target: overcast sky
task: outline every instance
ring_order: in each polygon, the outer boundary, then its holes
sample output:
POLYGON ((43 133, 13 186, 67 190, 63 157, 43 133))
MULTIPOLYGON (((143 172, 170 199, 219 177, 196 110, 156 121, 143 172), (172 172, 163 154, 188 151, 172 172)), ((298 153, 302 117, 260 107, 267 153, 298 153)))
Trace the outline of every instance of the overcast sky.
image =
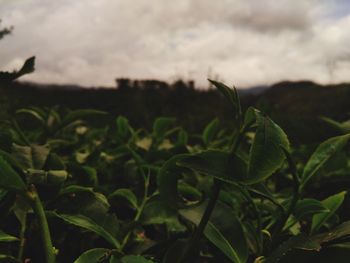
POLYGON ((0 16, 3 26, 14 25, 13 34, 0 41, 0 70, 12 70, 18 68, 28 56, 36 55, 37 59, 36 72, 23 79, 46 83, 71 83, 89 86, 115 86, 115 77, 125 77, 142 79, 153 78, 169 81, 173 81, 179 78, 195 80, 198 85, 207 87, 206 77, 217 77, 227 83, 242 87, 269 84, 283 80, 309 79, 322 83, 333 83, 350 81, 350 1, 344 0, 160 0, 0 0, 0 16))

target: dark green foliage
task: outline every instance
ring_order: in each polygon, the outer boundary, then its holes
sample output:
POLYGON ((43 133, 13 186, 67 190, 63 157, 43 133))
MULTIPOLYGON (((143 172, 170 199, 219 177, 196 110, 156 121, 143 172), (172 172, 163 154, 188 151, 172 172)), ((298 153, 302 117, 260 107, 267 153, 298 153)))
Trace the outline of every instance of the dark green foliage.
POLYGON ((1 187, 7 190, 21 191, 25 191, 26 187, 22 179, 19 174, 15 172, 12 168, 4 159, 0 157, 0 187, 1 187))
MULTIPOLYGON (((350 202, 346 194, 350 184, 336 184, 349 176, 348 146, 349 134, 340 135, 326 140, 317 147, 310 145, 296 146, 290 142, 282 128, 262 111, 250 106, 245 112, 237 92, 221 83, 210 81, 224 95, 211 91, 215 99, 227 101, 229 112, 226 122, 214 115, 211 122, 195 132, 178 126, 179 120, 172 117, 159 117, 147 120, 148 124, 139 129, 126 116, 118 116, 95 109, 68 110, 64 108, 28 106, 15 111, 15 116, 1 123, 0 152, 0 259, 16 262, 29 258, 34 262, 107 262, 111 263, 192 262, 291 262, 310 262, 323 256, 330 258, 349 254, 350 216, 346 208, 350 202), (338 187, 316 192, 312 190, 327 180, 338 187)), ((170 116, 156 113, 157 116, 170 116)))
POLYGON ((273 122, 269 117, 263 116, 260 112, 256 111, 256 122, 257 128, 252 146, 249 154, 248 175, 247 179, 248 183, 256 183, 268 177, 278 169, 283 163, 285 157, 282 151, 281 146, 288 150, 289 148, 289 143, 288 139, 286 135, 280 127, 273 122))

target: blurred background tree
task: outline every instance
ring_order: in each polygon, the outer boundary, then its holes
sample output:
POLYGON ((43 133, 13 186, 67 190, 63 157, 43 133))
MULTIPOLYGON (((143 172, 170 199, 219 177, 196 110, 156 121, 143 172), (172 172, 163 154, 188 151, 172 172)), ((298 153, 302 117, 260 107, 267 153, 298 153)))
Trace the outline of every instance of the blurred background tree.
MULTIPOLYGON (((26 60, 22 67, 19 71, 7 72, 0 71, 0 84, 3 84, 7 82, 12 81, 26 74, 32 73, 34 71, 35 57, 33 56, 26 60)), ((0 40, 13 31, 13 26, 9 26, 11 27, 7 27, 1 28, 0 26, 0 40)), ((0 25, 2 21, 0 18, 0 25)))
POLYGON ((11 34, 12 30, 13 30, 13 26, 9 27, 1 28, 1 24, 2 20, 0 18, 0 40, 4 37, 9 34, 11 34))

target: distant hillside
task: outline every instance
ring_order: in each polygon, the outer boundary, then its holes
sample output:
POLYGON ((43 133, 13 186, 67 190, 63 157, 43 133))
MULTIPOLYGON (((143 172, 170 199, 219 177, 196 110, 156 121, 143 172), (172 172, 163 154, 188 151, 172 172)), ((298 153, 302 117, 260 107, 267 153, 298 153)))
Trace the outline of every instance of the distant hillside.
POLYGON ((266 112, 277 122, 292 134, 298 134, 294 138, 300 142, 306 141, 319 140, 330 136, 334 131, 329 128, 326 124, 319 119, 320 116, 327 116, 340 121, 345 120, 350 118, 350 84, 327 85, 325 86, 307 81, 299 82, 283 82, 273 85, 260 96, 257 103, 264 107, 266 112))
MULTIPOLYGON (((200 131, 212 118, 219 117, 224 125, 230 125, 231 114, 228 105, 215 89, 203 90, 196 89, 193 82, 178 81, 171 84, 155 80, 141 80, 117 79, 117 88, 111 88, 96 87, 88 89, 77 86, 43 85, 38 85, 34 83, 28 83, 16 82, 0 87, 1 102, 0 113, 4 116, 12 113, 15 109, 32 105, 45 106, 49 107, 56 105, 71 108, 96 108, 108 111, 113 115, 123 115, 129 118, 132 125, 150 127, 154 118, 158 116, 173 116, 177 118, 179 123, 191 131, 200 131)), ((317 118, 322 114, 338 120, 344 120, 349 117, 350 107, 350 84, 344 84, 323 86, 312 82, 303 81, 301 82, 283 82, 267 87, 259 87, 249 90, 239 90, 244 108, 253 105, 266 112, 290 134, 292 140, 296 143, 302 143, 306 141, 319 141, 335 133, 317 118)))
POLYGON ((269 90, 269 86, 255 86, 253 87, 241 89, 238 89, 238 92, 241 97, 243 96, 252 95, 258 95, 264 93, 268 88, 269 90))

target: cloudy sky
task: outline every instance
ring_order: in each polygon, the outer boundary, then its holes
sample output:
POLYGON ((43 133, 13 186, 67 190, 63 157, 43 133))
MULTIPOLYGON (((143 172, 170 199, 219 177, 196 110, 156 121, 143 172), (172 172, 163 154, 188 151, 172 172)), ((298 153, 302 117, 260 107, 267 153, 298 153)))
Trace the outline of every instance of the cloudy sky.
POLYGON ((37 55, 37 71, 24 79, 45 83, 71 83, 89 86, 115 86, 115 77, 125 77, 142 79, 151 78, 173 81, 179 78, 195 80, 198 85, 207 87, 206 77, 218 78, 230 84, 242 87, 269 84, 283 80, 309 79, 322 83, 333 83, 350 81, 350 1, 345 0, 175 0, 56 0, 0 0, 0 16, 3 26, 14 26, 13 34, 0 41, 0 70, 12 70, 18 68, 28 56, 37 55))

